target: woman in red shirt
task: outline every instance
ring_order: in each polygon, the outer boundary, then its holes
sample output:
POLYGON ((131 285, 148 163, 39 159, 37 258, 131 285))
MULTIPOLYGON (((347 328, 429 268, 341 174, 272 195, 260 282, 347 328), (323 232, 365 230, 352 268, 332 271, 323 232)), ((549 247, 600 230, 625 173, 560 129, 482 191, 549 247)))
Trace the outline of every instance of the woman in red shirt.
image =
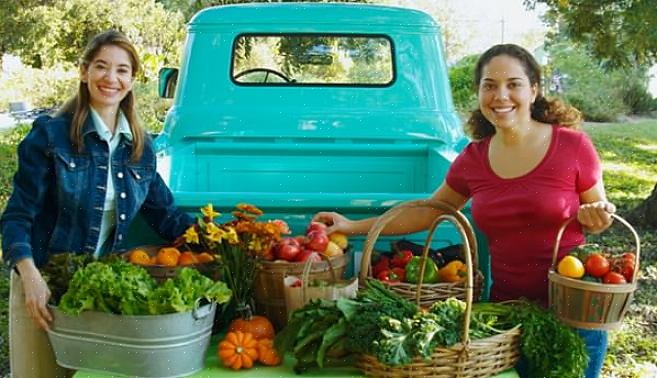
MULTIPOLYGON (((583 133, 576 130, 581 118, 579 111, 556 100, 548 100, 540 93, 541 70, 534 58, 524 48, 511 44, 495 45, 482 54, 475 68, 474 84, 478 90, 479 108, 472 114, 465 127, 473 140, 453 162, 442 185, 432 194, 432 199, 446 202, 460 210, 470 198, 474 222, 487 238, 491 257, 491 300, 497 301, 525 297, 547 306, 548 286, 547 273, 551 263, 553 245, 557 230, 568 219, 576 215, 578 220, 568 226, 562 238, 560 256, 584 241, 583 229, 595 233, 603 231, 611 224, 611 215, 616 208, 606 200, 598 156, 589 138, 583 133)), ((412 209, 383 229, 385 234, 405 234, 427 229, 438 212, 430 209, 412 209)), ((586 342, 591 360, 586 374, 587 378, 598 377, 606 350, 607 337, 605 331, 580 331, 586 342)), ((352 221, 336 213, 321 212, 314 218, 330 225, 328 232, 339 231, 348 234, 365 234, 375 222, 375 218, 352 221)))

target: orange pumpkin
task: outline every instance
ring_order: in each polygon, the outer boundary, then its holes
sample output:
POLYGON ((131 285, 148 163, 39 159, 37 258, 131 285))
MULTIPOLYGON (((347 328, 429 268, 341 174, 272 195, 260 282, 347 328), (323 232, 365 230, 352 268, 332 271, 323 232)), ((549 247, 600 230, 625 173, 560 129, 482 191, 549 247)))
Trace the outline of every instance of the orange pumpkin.
POLYGON ((229 327, 229 332, 241 331, 242 332, 249 333, 256 339, 273 339, 275 335, 274 328, 270 320, 263 316, 256 315, 249 318, 239 318, 232 321, 229 327))
POLYGON ((187 251, 183 252, 182 252, 178 260, 178 265, 181 266, 193 265, 198 264, 198 260, 195 254, 191 252, 187 251))
POLYGON ((265 365, 270 366, 275 366, 281 364, 281 359, 278 355, 274 347, 272 339, 261 339, 257 341, 258 357, 258 361, 265 365))
POLYGON ((238 370, 242 368, 251 368, 253 364, 258 358, 257 342, 250 333, 244 333, 240 331, 235 332, 228 332, 223 340, 219 344, 217 354, 224 366, 229 367, 234 370, 238 370))
POLYGON ((171 266, 177 266, 179 257, 180 257, 180 253, 178 249, 174 247, 166 247, 159 249, 156 256, 156 260, 158 265, 171 266))

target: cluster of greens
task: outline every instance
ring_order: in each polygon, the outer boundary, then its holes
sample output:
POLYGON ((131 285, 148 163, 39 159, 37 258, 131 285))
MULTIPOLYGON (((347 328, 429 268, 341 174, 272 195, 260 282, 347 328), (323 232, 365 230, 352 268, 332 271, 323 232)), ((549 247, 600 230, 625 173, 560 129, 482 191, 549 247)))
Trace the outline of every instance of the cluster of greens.
MULTIPOLYGON (((454 298, 434 303, 427 311, 419 311, 414 304, 390 291, 379 280, 367 280, 365 289, 354 299, 341 298, 336 301, 317 300, 312 302, 293 313, 287 326, 276 336, 275 344, 280 353, 292 352, 298 361, 294 371, 301 372, 313 367, 342 365, 356 354, 365 354, 373 356, 386 365, 395 366, 410 364, 415 357, 429 358, 436 347, 449 347, 462 341, 463 321, 466 306, 464 302, 454 298)), ((525 300, 506 303, 483 303, 474 305, 471 314, 469 338, 473 340, 487 338, 518 326, 522 326, 521 348, 533 376, 556 377, 578 377, 583 374, 588 359, 584 343, 574 331, 560 323, 552 314, 525 300)))
POLYGON ((88 254, 62 253, 55 254, 50 257, 48 262, 41 270, 43 277, 46 281, 51 292, 50 303, 54 305, 58 304, 61 298, 68 289, 71 280, 76 271, 95 261, 92 255, 88 254))
POLYGON ((215 282, 191 268, 182 268, 175 278, 170 278, 159 286, 143 267, 140 267, 118 259, 110 262, 93 262, 76 271, 69 283, 68 289, 59 302, 59 309, 68 315, 77 315, 84 311, 98 311, 126 315, 155 315, 191 311, 200 299, 222 303, 229 301, 232 294, 224 282, 215 282))

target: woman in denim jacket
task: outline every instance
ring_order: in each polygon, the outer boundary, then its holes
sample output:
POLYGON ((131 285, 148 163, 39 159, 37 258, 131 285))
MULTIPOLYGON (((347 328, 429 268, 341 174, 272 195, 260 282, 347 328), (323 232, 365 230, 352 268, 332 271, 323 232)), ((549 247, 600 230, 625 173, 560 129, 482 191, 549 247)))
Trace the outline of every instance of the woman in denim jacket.
POLYGON ((139 212, 164 239, 173 240, 193 222, 192 218, 175 207, 172 194, 156 171, 156 162, 152 142, 139 126, 136 117, 132 87, 140 65, 136 50, 123 34, 110 30, 96 36, 86 48, 80 66, 80 83, 77 95, 64 105, 54 117, 41 117, 35 121, 32 129, 18 147, 18 169, 15 175, 13 191, 1 220, 3 258, 12 271, 10 302, 10 363, 14 377, 49 377, 71 375, 68 371, 57 366, 45 332, 52 317, 46 306, 51 293, 38 269, 46 263, 50 254, 65 252, 88 253, 97 257, 107 252, 121 250, 130 224, 139 212))

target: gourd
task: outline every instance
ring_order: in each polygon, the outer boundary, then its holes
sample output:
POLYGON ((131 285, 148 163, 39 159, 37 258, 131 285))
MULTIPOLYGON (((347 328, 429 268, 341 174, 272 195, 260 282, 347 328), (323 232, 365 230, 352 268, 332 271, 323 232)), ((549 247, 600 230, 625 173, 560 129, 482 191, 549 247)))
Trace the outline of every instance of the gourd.
POLYGON ((223 340, 219 344, 217 354, 224 366, 237 370, 244 368, 251 368, 253 364, 258 358, 258 343, 256 339, 254 339, 252 334, 248 333, 244 333, 240 331, 228 332, 223 340))

